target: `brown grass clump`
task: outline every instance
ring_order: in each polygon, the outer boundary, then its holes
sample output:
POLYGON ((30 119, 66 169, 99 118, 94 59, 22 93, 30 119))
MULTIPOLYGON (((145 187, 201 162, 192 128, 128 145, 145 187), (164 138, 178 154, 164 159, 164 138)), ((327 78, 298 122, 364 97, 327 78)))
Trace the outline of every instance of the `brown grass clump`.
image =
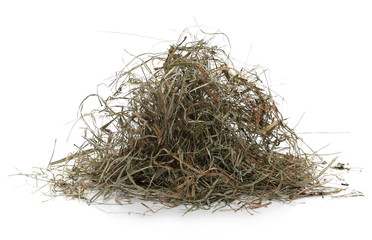
POLYGON ((51 163, 48 167, 49 171, 57 174, 49 180, 55 193, 85 199, 91 203, 102 197, 106 199, 134 198, 159 202, 170 207, 182 205, 205 209, 218 205, 229 205, 236 202, 247 208, 256 208, 268 205, 271 200, 289 200, 300 197, 327 194, 335 192, 324 186, 322 178, 325 171, 334 161, 327 166, 322 165, 323 161, 314 154, 306 154, 299 146, 300 140, 293 130, 287 126, 270 93, 260 80, 260 76, 255 69, 235 70, 228 56, 222 49, 205 40, 198 40, 171 45, 167 53, 138 56, 133 63, 127 66, 128 70, 120 72, 111 84, 112 92, 111 96, 104 98, 96 94, 88 96, 97 98, 101 106, 88 114, 82 114, 81 118, 87 125, 84 144, 68 157, 51 163), (103 121, 103 125, 98 125, 98 119, 103 121))

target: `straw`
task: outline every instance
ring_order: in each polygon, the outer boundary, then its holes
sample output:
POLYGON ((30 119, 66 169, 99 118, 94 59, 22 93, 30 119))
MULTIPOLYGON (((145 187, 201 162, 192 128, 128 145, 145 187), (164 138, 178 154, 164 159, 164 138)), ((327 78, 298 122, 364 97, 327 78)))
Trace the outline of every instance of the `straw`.
POLYGON ((48 181, 54 194, 83 199, 92 204, 100 199, 129 199, 133 198, 160 203, 168 207, 186 205, 193 209, 208 209, 214 206, 228 205, 239 202, 245 208, 251 209, 268 206, 272 200, 285 201, 308 196, 332 194, 340 190, 324 186, 323 175, 336 159, 332 160, 327 166, 323 165, 324 160, 313 152, 308 153, 299 147, 302 141, 287 124, 278 109, 269 89, 262 82, 259 68, 245 69, 236 69, 230 58, 221 47, 212 44, 210 39, 189 41, 185 38, 177 44, 171 45, 166 53, 140 55, 121 71, 110 85, 112 92, 111 96, 104 98, 98 94, 89 95, 81 104, 81 119, 86 125, 83 144, 72 154, 65 158, 50 163, 47 170, 54 174, 48 181), (100 106, 88 113, 82 112, 86 99, 96 98, 100 106))

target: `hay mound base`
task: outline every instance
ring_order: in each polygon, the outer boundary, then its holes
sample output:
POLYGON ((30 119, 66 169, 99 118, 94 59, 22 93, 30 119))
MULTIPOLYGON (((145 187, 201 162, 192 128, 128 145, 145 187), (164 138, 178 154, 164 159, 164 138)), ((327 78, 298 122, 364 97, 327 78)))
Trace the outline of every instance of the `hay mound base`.
POLYGON ((81 116, 87 127, 84 144, 68 157, 51 163, 49 167, 51 172, 62 171, 58 176, 50 180, 53 191, 57 194, 85 199, 89 202, 94 202, 100 197, 107 199, 135 198, 159 202, 170 207, 185 205, 204 209, 221 204, 228 205, 237 201, 247 208, 256 208, 268 205, 271 200, 288 200, 299 197, 328 194, 334 192, 323 186, 322 175, 327 168, 314 154, 306 154, 299 146, 299 138, 286 124, 278 110, 271 94, 263 84, 256 70, 236 70, 223 50, 205 40, 200 40, 172 45, 167 53, 139 56, 119 74, 111 86, 113 90, 111 97, 105 98, 95 94, 90 96, 98 99, 101 107, 81 116), (104 122, 101 126, 97 124, 99 118, 104 122))

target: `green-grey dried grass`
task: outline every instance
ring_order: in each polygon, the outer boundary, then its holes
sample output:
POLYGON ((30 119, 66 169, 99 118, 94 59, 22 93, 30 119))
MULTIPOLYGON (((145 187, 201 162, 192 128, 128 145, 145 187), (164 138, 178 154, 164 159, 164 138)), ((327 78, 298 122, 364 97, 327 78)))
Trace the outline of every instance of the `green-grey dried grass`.
POLYGON ((198 40, 171 46, 165 54, 148 54, 139 56, 121 72, 111 84, 112 94, 107 99, 95 94, 86 97, 99 99, 100 107, 87 114, 81 114, 81 120, 85 122, 87 127, 83 145, 73 154, 49 165, 48 170, 56 175, 49 180, 54 193, 84 199, 91 203, 102 197, 109 199, 135 198, 158 202, 170 207, 181 205, 188 205, 195 209, 221 205, 227 205, 236 202, 247 208, 256 208, 268 205, 271 200, 289 200, 300 197, 333 193, 336 190, 325 187, 322 178, 325 171, 334 161, 327 166, 323 165, 321 159, 314 153, 307 154, 299 146, 301 141, 292 129, 288 127, 279 111, 269 90, 262 82, 256 69, 235 69, 228 55, 220 48, 205 40, 198 40), (104 123, 98 127, 97 119, 101 119, 104 123))

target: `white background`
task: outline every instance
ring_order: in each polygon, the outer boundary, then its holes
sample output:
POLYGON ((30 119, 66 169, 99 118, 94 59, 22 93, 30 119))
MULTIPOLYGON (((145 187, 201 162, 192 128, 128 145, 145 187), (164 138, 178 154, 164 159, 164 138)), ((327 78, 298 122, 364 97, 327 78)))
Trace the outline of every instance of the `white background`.
MULTIPOLYGON (((371 164, 371 138, 372 22, 372 7, 368 1, 200 1, 156 1, 0 1, 0 111, 1 185, 0 189, 1 239, 211 239, 366 239, 371 236, 369 219, 372 213, 370 200, 371 164), (322 134, 302 134, 305 140, 316 149, 331 143, 323 152, 342 152, 338 160, 363 169, 361 173, 358 169, 345 174, 351 189, 364 191, 365 197, 340 199, 318 198, 298 201, 290 205, 277 204, 260 210, 253 216, 246 213, 219 212, 212 215, 203 210, 181 217, 181 210, 168 211, 149 217, 121 214, 109 214, 79 202, 60 199, 44 202, 40 194, 33 194, 32 182, 20 177, 8 177, 12 173, 32 171, 32 167, 46 166, 53 150, 54 139, 58 138, 55 156, 60 158, 74 149, 71 141, 66 142, 66 137, 76 116, 79 103, 87 95, 95 91, 97 85, 113 75, 125 65, 124 50, 137 54, 158 49, 166 50, 167 45, 158 40, 116 33, 107 33, 107 31, 131 33, 166 40, 176 40, 183 29, 196 26, 196 21, 208 30, 220 30, 230 37, 233 57, 250 65, 258 64, 270 69, 269 84, 286 100, 278 102, 290 125, 294 127, 305 112, 296 130, 300 132, 349 132, 322 134)), ((129 211, 131 206, 123 206, 123 211, 129 211)))

